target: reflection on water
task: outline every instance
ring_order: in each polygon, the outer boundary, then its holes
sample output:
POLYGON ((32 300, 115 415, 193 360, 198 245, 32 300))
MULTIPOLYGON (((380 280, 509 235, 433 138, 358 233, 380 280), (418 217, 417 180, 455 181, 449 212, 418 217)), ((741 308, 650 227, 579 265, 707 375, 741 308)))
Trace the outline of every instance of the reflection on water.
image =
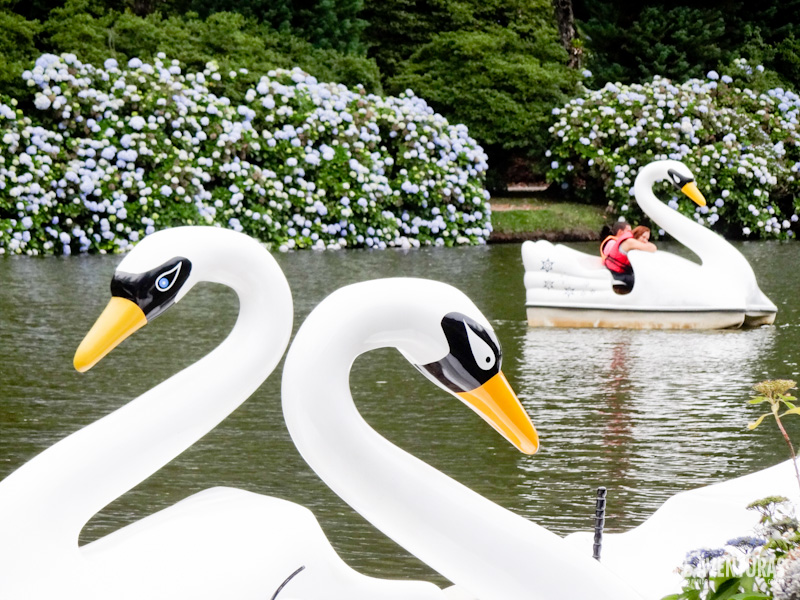
MULTIPOLYGON (((544 440, 541 454, 521 467, 529 475, 531 504, 548 505, 589 494, 594 486, 605 485, 610 489, 609 526, 622 529, 641 521, 672 493, 759 468, 763 462, 747 451, 754 439, 742 430, 752 414, 745 391, 761 376, 757 371, 758 359, 772 351, 777 333, 774 327, 748 331, 705 332, 606 330, 527 330, 523 340, 524 365, 517 376, 520 393, 544 440)), ((586 515, 565 510, 562 514, 544 515, 561 534, 587 527, 586 515)))
MULTIPOLYGON (((413 251, 298 253, 278 256, 295 297, 295 329, 318 302, 341 285, 382 276, 418 276, 446 281, 465 291, 490 319, 504 348, 504 371, 537 424, 543 444, 539 455, 520 455, 470 411, 426 380, 393 350, 374 351, 356 360, 351 378, 354 398, 368 422, 392 441, 494 501, 561 534, 592 528, 594 489, 601 484, 609 488, 608 528, 619 530, 637 524, 672 493, 774 464, 786 456, 781 437, 766 424, 754 432, 743 431, 754 410, 746 404, 751 384, 764 378, 799 377, 800 303, 796 271, 800 244, 741 244, 764 290, 780 308, 776 326, 750 331, 710 332, 530 329, 526 326, 519 245, 413 251)), ((87 374, 76 374, 71 365, 74 350, 108 299, 108 284, 118 257, 81 257, 36 260, 6 257, 0 265, 0 479, 61 438, 112 411, 205 354, 225 337, 236 317, 236 295, 220 286, 201 285, 179 304, 123 344, 87 374)), ((281 419, 280 367, 244 405, 192 448, 96 516, 83 531, 82 541, 89 541, 208 487, 224 484, 291 500, 312 508, 334 545, 352 566, 372 575, 438 578, 357 516, 316 478, 294 449, 281 419)), ((575 246, 595 253, 595 244, 575 246)))

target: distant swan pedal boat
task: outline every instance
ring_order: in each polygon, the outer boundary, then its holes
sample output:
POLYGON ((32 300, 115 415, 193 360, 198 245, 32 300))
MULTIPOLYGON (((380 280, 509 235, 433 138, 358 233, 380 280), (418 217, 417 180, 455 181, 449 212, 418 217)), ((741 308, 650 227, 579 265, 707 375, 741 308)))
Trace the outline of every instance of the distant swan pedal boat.
POLYGON ((522 257, 525 269, 526 304, 528 324, 535 327, 593 327, 649 329, 716 329, 760 326, 774 322, 778 309, 759 288, 751 266, 741 253, 722 237, 667 206, 656 198, 652 188, 657 181, 668 180, 696 203, 704 206, 705 200, 697 188, 691 171, 681 162, 665 160, 651 163, 642 168, 633 184, 636 202, 652 220, 701 259, 699 264, 662 250, 655 252, 630 251, 629 256, 635 275, 635 283, 631 293, 623 295, 614 292, 612 276, 599 257, 545 241, 525 242, 522 247, 522 257))

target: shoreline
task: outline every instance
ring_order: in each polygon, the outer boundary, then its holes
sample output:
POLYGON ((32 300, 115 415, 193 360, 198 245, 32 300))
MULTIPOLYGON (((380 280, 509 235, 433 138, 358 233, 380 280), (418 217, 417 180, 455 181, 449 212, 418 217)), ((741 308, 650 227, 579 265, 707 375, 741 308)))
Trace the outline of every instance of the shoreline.
POLYGON ((600 233, 586 229, 569 229, 561 231, 537 231, 521 232, 493 231, 488 240, 489 244, 519 243, 526 241, 531 241, 546 240, 554 243, 569 242, 601 241, 600 233))
POLYGON ((606 220, 602 210, 589 205, 544 199, 539 195, 545 186, 533 186, 529 189, 518 190, 505 196, 495 197, 491 202, 493 232, 487 242, 491 244, 516 243, 527 241, 547 240, 554 243, 567 242, 600 241, 602 237, 601 233, 606 220))

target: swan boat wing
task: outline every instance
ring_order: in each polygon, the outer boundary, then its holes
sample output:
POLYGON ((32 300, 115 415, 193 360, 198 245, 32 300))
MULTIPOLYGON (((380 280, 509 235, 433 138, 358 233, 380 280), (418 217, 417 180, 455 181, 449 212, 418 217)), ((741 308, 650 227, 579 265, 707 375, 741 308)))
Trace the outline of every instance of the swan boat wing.
MULTIPOLYGON (((797 506, 797 485, 791 459, 775 466, 736 478, 700 488, 679 493, 671 497, 652 515, 640 525, 627 532, 606 534, 603 538, 601 563, 630 582, 646 600, 656 600, 680 590, 683 579, 676 571, 685 559, 688 552, 703 548, 720 548, 730 539, 739 536, 752 536, 761 515, 756 511, 747 509, 748 504, 768 496, 781 495, 794 500, 797 506)), ((575 547, 576 552, 591 553, 595 534, 588 532, 579 532, 566 536, 565 541, 575 547)))

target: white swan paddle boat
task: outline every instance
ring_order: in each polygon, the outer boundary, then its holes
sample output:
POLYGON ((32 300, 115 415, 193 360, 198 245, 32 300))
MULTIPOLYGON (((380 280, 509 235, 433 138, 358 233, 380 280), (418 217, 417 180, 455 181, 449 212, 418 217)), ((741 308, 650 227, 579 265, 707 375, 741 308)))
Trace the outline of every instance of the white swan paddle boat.
POLYGON ((298 504, 237 489, 220 487, 206 490, 84 546, 78 544, 80 531, 93 515, 180 454, 224 419, 261 385, 278 363, 290 339, 293 315, 291 294, 286 279, 272 256, 255 240, 233 231, 203 227, 187 227, 161 231, 145 238, 120 262, 111 284, 113 298, 77 350, 75 368, 85 372, 125 338, 181 299, 199 281, 215 282, 235 289, 239 299, 239 316, 229 336, 204 358, 112 413, 55 444, 0 481, 0 598, 11 600, 182 600, 262 600, 295 598, 309 600, 441 600, 446 594, 429 582, 383 580, 362 575, 349 567, 334 551, 311 512, 298 504), (291 584, 291 595, 282 591, 291 584))
POLYGON ((349 387, 349 369, 359 355, 375 348, 396 347, 419 371, 481 415, 518 448, 529 453, 539 445, 535 432, 530 430, 502 375, 500 346, 485 317, 464 295, 446 284, 416 279, 389 279, 356 284, 342 288, 319 304, 298 331, 285 360, 282 387, 283 409, 289 431, 302 456, 330 488, 381 531, 448 579, 466 596, 487 600, 583 600, 587 599, 656 600, 681 590, 681 578, 675 571, 689 551, 704 547, 720 547, 733 537, 751 535, 760 515, 745 508, 750 502, 778 493, 798 502, 797 484, 790 461, 738 478, 674 495, 641 526, 623 534, 605 534, 601 562, 592 558, 593 533, 577 533, 563 538, 497 505, 390 443, 366 423, 355 407, 349 387), (504 397, 505 417, 498 422, 496 402, 504 397), (496 401, 487 402, 489 391, 496 401))
POLYGON ((722 237, 667 206, 655 197, 652 186, 658 181, 668 180, 700 206, 706 203, 695 183, 691 171, 681 162, 665 160, 651 163, 641 169, 634 182, 634 195, 639 206, 658 225, 699 257, 701 265, 660 249, 654 253, 632 250, 628 256, 634 271, 635 283, 629 294, 615 294, 612 278, 599 255, 590 255, 549 241, 525 242, 522 247, 528 325, 538 327, 607 327, 653 329, 715 329, 759 326, 774 323, 777 308, 759 289, 752 268, 742 254, 722 237))
MULTIPOLYGON (((298 331, 285 360, 282 383, 283 412, 291 437, 304 459, 333 491, 386 535, 455 584, 459 590, 482 600, 633 600, 641 598, 626 582, 593 559, 591 553, 577 552, 556 534, 498 505, 395 446, 370 427, 356 410, 349 386, 350 368, 360 354, 376 348, 395 347, 424 375, 473 409, 522 452, 533 453, 539 445, 536 432, 501 371, 500 345, 486 318, 464 294, 447 284, 425 280, 400 278, 363 282, 337 290, 315 308, 298 331)), ((291 595, 291 582, 285 591, 291 595)))

